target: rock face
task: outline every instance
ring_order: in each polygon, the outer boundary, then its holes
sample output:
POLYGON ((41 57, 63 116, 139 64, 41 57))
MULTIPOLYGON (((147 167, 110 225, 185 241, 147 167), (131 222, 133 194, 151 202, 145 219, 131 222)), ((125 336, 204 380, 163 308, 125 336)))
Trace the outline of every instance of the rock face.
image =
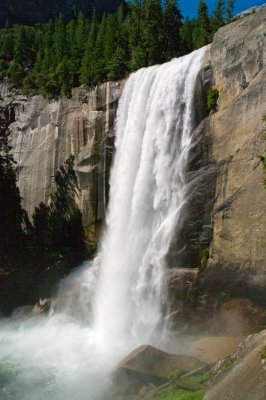
POLYGON ((210 364, 217 363, 220 359, 230 355, 235 351, 241 340, 241 337, 226 337, 220 336, 218 337, 205 337, 197 340, 191 344, 190 349, 190 354, 195 357, 201 361, 210 364))
POLYGON ((41 96, 27 97, 19 95, 15 96, 8 92, 5 85, 0 86, 1 96, 4 100, 4 105, 8 106, 12 123, 10 127, 11 131, 11 142, 15 159, 18 164, 18 183, 23 201, 23 206, 31 217, 35 208, 41 201, 48 202, 53 184, 53 178, 56 171, 71 153, 75 155, 75 167, 81 190, 81 194, 78 200, 82 213, 88 241, 96 243, 99 227, 104 217, 108 191, 108 183, 113 144, 113 129, 117 106, 121 88, 120 82, 110 82, 98 86, 88 92, 81 88, 74 89, 71 99, 62 98, 57 101, 50 102, 41 96))
MULTIPOLYGON (((197 128, 195 133, 201 137, 198 146, 193 149, 191 170, 198 178, 198 188, 192 196, 181 235, 176 238, 169 252, 168 267, 200 267, 201 251, 210 246, 210 254, 204 278, 207 286, 217 292, 230 288, 239 290, 242 296, 255 288, 258 296, 264 297, 263 290, 266 286, 266 193, 263 187, 263 173, 258 156, 262 153, 265 146, 263 116, 266 112, 266 6, 256 13, 240 19, 218 31, 210 48, 206 53, 205 65, 198 83, 195 101, 197 128), (212 84, 219 90, 218 110, 202 121, 206 112, 206 91, 212 84)), ((55 171, 72 152, 75 156, 77 174, 81 189, 79 202, 88 241, 95 244, 103 221, 108 194, 108 180, 113 149, 113 129, 118 101, 123 86, 123 82, 110 82, 101 85, 88 92, 81 88, 74 89, 72 98, 50 102, 41 96, 27 97, 9 95, 4 84, 0 87, 1 95, 10 112, 11 124, 11 142, 18 167, 18 182, 24 206, 30 216, 41 201, 49 201, 55 171)))
POLYGON ((204 397, 204 400, 226 400, 230 399, 235 400, 264 400, 266 393, 266 331, 264 330, 258 334, 250 336, 243 340, 234 354, 226 359, 220 361, 214 368, 210 388, 204 397))
POLYGON ((217 174, 214 209, 212 213, 213 239, 211 243, 208 267, 211 275, 222 280, 222 269, 227 270, 227 283, 239 280, 240 286, 246 287, 247 281, 250 288, 254 286, 258 288, 266 285, 266 237, 265 233, 266 219, 266 193, 263 187, 263 173, 258 156, 263 153, 265 146, 265 125, 261 119, 266 113, 266 8, 262 8, 258 13, 250 15, 220 29, 216 34, 210 50, 210 60, 215 86, 219 90, 218 111, 205 120, 203 129, 206 141, 209 145, 209 161, 217 164, 217 174), (228 273, 230 268, 235 274, 228 273), (237 273, 241 271, 241 279, 237 273))

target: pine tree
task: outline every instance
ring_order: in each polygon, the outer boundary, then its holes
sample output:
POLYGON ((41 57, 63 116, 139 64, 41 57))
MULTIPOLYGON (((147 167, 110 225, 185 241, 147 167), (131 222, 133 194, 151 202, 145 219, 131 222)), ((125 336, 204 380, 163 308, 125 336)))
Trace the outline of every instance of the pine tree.
POLYGON ((67 33, 67 49, 66 49, 68 60, 69 71, 69 75, 70 83, 72 87, 78 86, 80 82, 79 77, 81 65, 81 61, 83 57, 84 53, 85 44, 88 36, 88 28, 89 24, 82 13, 79 13, 76 19, 71 20, 67 25, 66 29, 67 33))
POLYGON ((4 30, 3 30, 1 35, 0 38, 0 58, 6 61, 6 62, 10 62, 13 58, 14 40, 12 32, 9 28, 8 30, 8 24, 4 30))
POLYGON ((163 17, 161 1, 159 0, 143 0, 143 15, 141 27, 141 38, 142 44, 144 51, 145 62, 145 66, 153 65, 162 62, 163 34, 163 17))
POLYGON ((229 22, 233 20, 234 15, 233 13, 235 4, 235 0, 226 0, 226 21, 229 22))
POLYGON ((84 84, 91 85, 94 80, 93 71, 95 60, 94 54, 95 48, 95 44, 97 35, 98 27, 98 23, 95 8, 94 10, 92 20, 90 26, 89 36, 85 45, 84 55, 82 59, 80 71, 80 76, 79 78, 81 83, 84 84))
POLYGON ((181 38, 180 31, 182 24, 182 15, 179 6, 178 2, 175 0, 166 0, 165 4, 163 24, 164 39, 163 52, 164 60, 166 61, 171 59, 174 57, 178 57, 184 54, 183 42, 181 38))
POLYGON ((25 72, 22 66, 18 62, 14 61, 12 61, 9 66, 8 70, 7 71, 8 82, 13 85, 15 86, 13 87, 19 88, 25 76, 25 72))
MULTIPOLYGON (((124 13, 123 8, 121 5, 119 8, 118 14, 113 22, 115 28, 114 31, 114 46, 108 45, 109 51, 105 53, 106 62, 107 78, 109 80, 113 80, 120 79, 126 76, 128 72, 128 60, 129 56, 128 45, 128 28, 127 21, 124 20, 124 13), (114 47, 112 53, 109 50, 114 47)), ((107 34, 107 44, 110 40, 111 35, 107 34)))
POLYGON ((225 24, 224 16, 225 12, 225 5, 224 0, 217 0, 215 9, 214 10, 212 20, 211 18, 212 35, 221 27, 225 24))
POLYGON ((143 12, 142 7, 142 0, 134 0, 129 3, 130 10, 130 14, 128 18, 128 23, 129 45, 129 50, 130 54, 129 67, 131 71, 135 70, 144 66, 145 62, 144 50, 141 43, 141 24, 143 12))
POLYGON ((104 64, 105 62, 105 72, 106 74, 109 69, 108 64, 109 64, 115 52, 117 45, 116 36, 118 28, 119 29, 117 21, 117 16, 110 14, 109 14, 106 19, 105 34, 104 47, 103 54, 105 59, 104 64))
POLYGON ((182 41, 185 55, 186 54, 191 52, 194 50, 193 33, 196 26, 195 19, 190 20, 188 17, 187 17, 183 25, 180 30, 180 34, 182 41))
POLYGON ((55 66, 59 64, 64 56, 66 52, 66 40, 65 23, 64 19, 63 14, 60 14, 59 18, 55 21, 55 28, 53 38, 54 43, 53 44, 53 65, 55 66))
POLYGON ((88 33, 88 28, 89 24, 84 15, 82 12, 79 12, 77 17, 76 26, 75 39, 78 51, 81 56, 84 49, 84 44, 86 40, 88 33))
POLYGON ((56 71, 56 75, 59 87, 60 87, 60 95, 70 97, 71 93, 70 77, 69 68, 69 62, 66 56, 65 56, 60 64, 58 64, 56 71))
POLYGON ((16 28, 14 42, 14 61, 21 66, 26 66, 27 56, 27 40, 26 29, 23 25, 22 27, 18 26, 16 28))
POLYGON ((102 82, 106 79, 105 62, 104 52, 105 48, 106 40, 106 25, 107 19, 105 13, 102 18, 101 22, 99 26, 95 43, 95 46, 93 50, 93 60, 91 68, 92 74, 92 83, 95 84, 102 82))
POLYGON ((206 3, 205 0, 200 0, 198 8, 198 15, 196 21, 195 28, 193 32, 193 40, 194 46, 195 48, 199 48, 206 45, 210 43, 211 37, 211 29, 209 16, 208 12, 208 8, 206 3))

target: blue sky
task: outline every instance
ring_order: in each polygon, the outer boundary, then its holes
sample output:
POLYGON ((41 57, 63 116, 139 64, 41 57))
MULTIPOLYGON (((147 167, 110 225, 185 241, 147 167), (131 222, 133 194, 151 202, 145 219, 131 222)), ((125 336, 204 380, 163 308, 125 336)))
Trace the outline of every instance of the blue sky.
MULTIPOLYGON (((182 11, 183 16, 185 17, 187 16, 192 17, 196 15, 197 13, 197 9, 199 1, 200 0, 179 0, 180 7, 182 11)), ((266 3, 266 0, 236 0, 235 3, 235 13, 238 13, 244 10, 254 6, 258 6, 263 4, 266 3)), ((218 0, 206 0, 210 11, 214 8, 217 1, 218 0)))

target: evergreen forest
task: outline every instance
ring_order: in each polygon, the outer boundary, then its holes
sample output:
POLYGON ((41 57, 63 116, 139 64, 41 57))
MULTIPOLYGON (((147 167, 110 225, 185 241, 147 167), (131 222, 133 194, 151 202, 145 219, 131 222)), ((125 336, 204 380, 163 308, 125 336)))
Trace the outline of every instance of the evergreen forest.
POLYGON ((7 79, 9 84, 18 89, 22 89, 25 94, 41 94, 49 98, 54 98, 60 96, 71 96, 71 88, 81 85, 91 86, 107 80, 116 80, 124 78, 131 72, 140 68, 168 61, 175 57, 184 55, 211 42, 214 34, 220 27, 233 19, 234 0, 217 0, 215 8, 211 14, 204 0, 199 1, 197 18, 184 20, 178 2, 174 0, 165 0, 162 5, 161 0, 133 0, 121 4, 117 11, 112 13, 105 13, 101 16, 94 10, 91 16, 86 16, 81 6, 79 12, 75 12, 73 18, 69 19, 66 12, 60 14, 46 23, 31 25, 25 25, 17 24, 10 26, 8 20, 5 26, 0 32, 0 79, 7 79))

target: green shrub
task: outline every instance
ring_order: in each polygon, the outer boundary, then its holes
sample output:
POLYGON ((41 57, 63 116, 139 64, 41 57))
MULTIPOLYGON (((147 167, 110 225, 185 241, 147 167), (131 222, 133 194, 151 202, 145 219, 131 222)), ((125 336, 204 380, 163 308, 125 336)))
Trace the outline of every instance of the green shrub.
POLYGON ((261 361, 262 360, 266 360, 266 346, 264 346, 261 351, 260 354, 261 361))
POLYGON ((185 371, 181 369, 174 369, 174 371, 173 369, 169 375, 169 378, 172 379, 176 379, 180 377, 185 374, 185 371))
POLYGON ((194 390, 184 389, 178 388, 177 384, 174 382, 170 385, 164 388, 160 389, 158 393, 157 393, 151 398, 154 400, 203 400, 204 395, 206 391, 206 385, 209 379, 209 372, 205 372, 201 373, 191 376, 182 378, 182 370, 176 369, 171 372, 171 377, 176 380, 185 384, 189 385, 194 386, 194 390))
POLYGON ((217 104, 219 96, 219 92, 218 89, 214 88, 213 88, 209 90, 207 97, 207 108, 209 112, 213 110, 216 111, 217 109, 217 104))
POLYGON ((206 248, 202 250, 201 255, 199 271, 202 271, 206 266, 207 262, 209 258, 209 248, 206 248))
POLYGON ((181 379, 184 383, 192 385, 202 384, 206 384, 208 381, 210 376, 209 372, 206 372, 199 374, 188 377, 185 377, 181 379))
POLYGON ((223 372, 227 370, 229 368, 235 363, 236 359, 236 357, 234 356, 230 356, 232 357, 229 357, 224 361, 219 370, 219 372, 223 372))

